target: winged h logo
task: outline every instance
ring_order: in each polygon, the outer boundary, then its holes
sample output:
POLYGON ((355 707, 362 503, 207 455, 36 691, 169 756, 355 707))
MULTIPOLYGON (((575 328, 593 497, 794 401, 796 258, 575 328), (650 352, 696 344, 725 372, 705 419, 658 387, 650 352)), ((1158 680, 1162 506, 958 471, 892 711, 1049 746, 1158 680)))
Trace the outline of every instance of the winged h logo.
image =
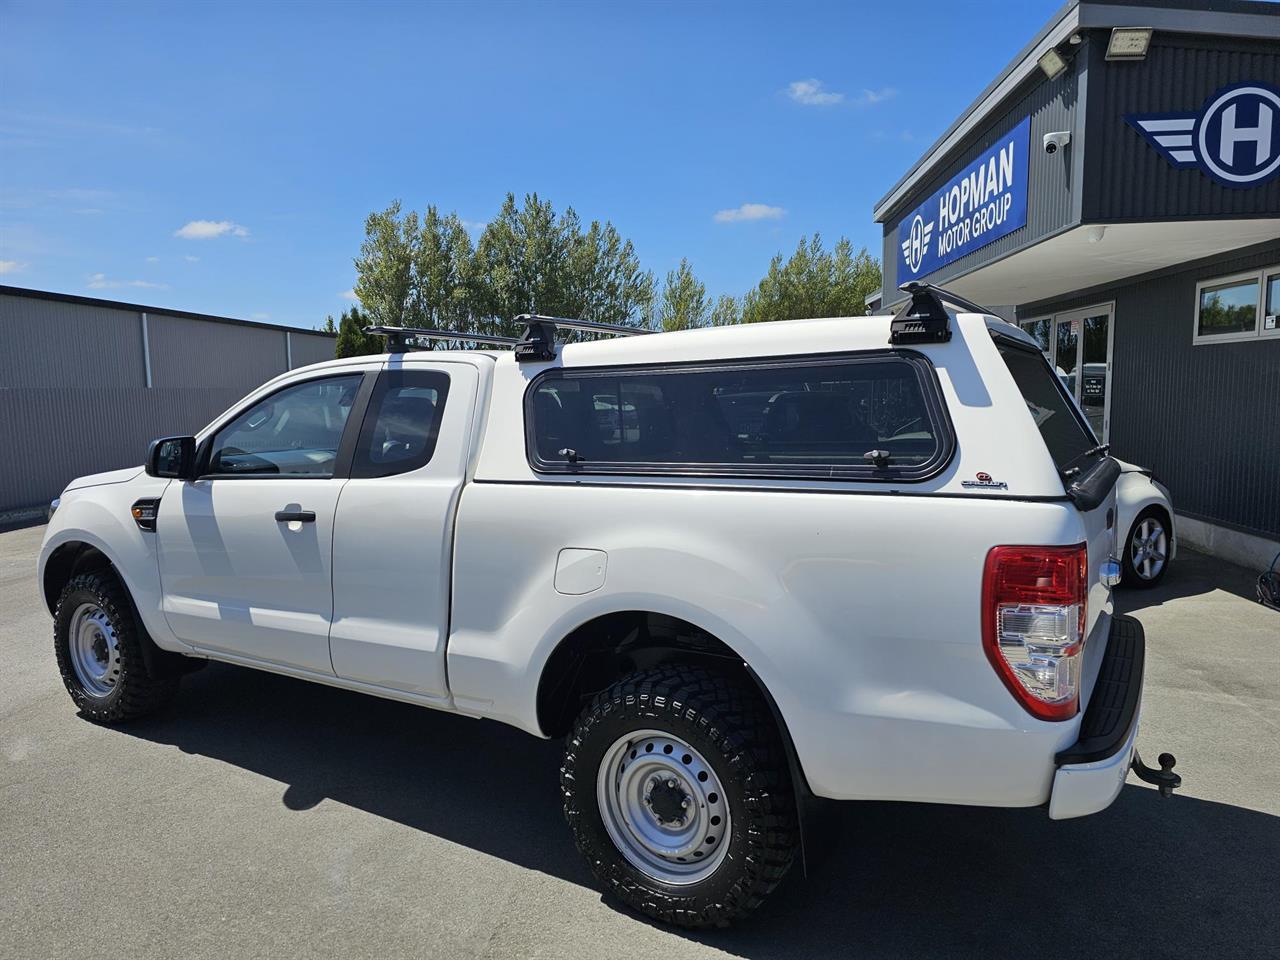
POLYGON ((1199 112, 1175 112, 1127 115, 1125 119, 1159 152, 1174 166, 1180 168, 1195 167, 1227 187, 1246 188, 1266 182, 1280 173, 1280 89, 1259 82, 1247 82, 1224 88, 1211 95, 1199 112))
POLYGON ((918 273, 924 257, 928 252, 934 227, 932 220, 926 224, 918 213, 912 222, 908 237, 901 244, 905 261, 913 273, 918 273))

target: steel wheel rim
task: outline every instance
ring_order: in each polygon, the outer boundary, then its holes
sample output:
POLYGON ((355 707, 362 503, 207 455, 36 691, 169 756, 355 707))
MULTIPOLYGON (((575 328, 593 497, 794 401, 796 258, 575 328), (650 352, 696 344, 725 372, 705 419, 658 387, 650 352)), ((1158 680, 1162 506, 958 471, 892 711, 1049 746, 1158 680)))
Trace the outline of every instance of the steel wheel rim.
POLYGON ((1146 517, 1138 524, 1131 539, 1130 550, 1131 567, 1138 576, 1145 580, 1155 579, 1164 568, 1167 556, 1167 535, 1162 523, 1154 517, 1146 517))
POLYGON ((731 815, 723 787, 713 768, 695 748, 671 733, 648 729, 631 732, 617 739, 605 753, 598 770, 597 797, 602 821, 613 843, 631 865, 650 878, 673 885, 695 884, 714 873, 726 856, 731 826, 731 815))
POLYGON ((119 646, 115 631, 105 611, 96 603, 81 603, 72 615, 69 628, 69 655, 74 672, 84 692, 96 698, 104 698, 114 690, 120 671, 119 646))

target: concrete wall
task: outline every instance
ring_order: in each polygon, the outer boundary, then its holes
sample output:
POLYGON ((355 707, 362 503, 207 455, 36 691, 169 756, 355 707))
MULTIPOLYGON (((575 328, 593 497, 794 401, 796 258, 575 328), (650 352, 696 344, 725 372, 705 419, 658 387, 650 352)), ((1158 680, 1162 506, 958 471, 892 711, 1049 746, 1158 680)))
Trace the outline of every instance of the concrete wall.
POLYGON ((43 507, 77 476, 142 463, 149 442, 158 436, 194 433, 230 405, 269 378, 293 368, 333 357, 334 337, 330 335, 97 300, 53 295, 0 287, 0 525, 43 507))

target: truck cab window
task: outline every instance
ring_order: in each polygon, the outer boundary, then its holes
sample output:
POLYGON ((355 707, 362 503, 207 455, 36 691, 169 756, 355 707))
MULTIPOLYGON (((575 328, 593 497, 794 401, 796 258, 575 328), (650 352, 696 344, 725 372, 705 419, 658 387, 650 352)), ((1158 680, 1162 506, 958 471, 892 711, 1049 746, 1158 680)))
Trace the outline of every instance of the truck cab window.
POLYGON ((386 370, 380 375, 365 415, 352 466, 351 477, 367 478, 384 477, 416 470, 427 464, 434 453, 449 386, 449 376, 439 370, 386 370))
POLYGON ((361 383, 362 373, 308 381, 288 386, 255 403, 219 430, 211 443, 206 475, 226 477, 249 476, 281 476, 327 478, 332 476, 342 435, 361 383))

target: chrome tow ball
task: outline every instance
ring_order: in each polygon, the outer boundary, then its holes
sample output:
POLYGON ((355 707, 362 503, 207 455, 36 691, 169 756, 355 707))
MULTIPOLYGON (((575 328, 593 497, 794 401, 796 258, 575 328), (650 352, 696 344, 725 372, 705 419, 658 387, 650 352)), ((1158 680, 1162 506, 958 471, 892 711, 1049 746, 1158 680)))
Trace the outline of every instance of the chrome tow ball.
POLYGON ((1138 752, 1135 749, 1131 762, 1131 768, 1138 777, 1143 781, 1157 786, 1161 796, 1165 798, 1171 797, 1174 789, 1179 788, 1182 784, 1180 775, 1172 771, 1177 761, 1171 753, 1162 753, 1158 756, 1159 770, 1149 767, 1144 764, 1138 752))

